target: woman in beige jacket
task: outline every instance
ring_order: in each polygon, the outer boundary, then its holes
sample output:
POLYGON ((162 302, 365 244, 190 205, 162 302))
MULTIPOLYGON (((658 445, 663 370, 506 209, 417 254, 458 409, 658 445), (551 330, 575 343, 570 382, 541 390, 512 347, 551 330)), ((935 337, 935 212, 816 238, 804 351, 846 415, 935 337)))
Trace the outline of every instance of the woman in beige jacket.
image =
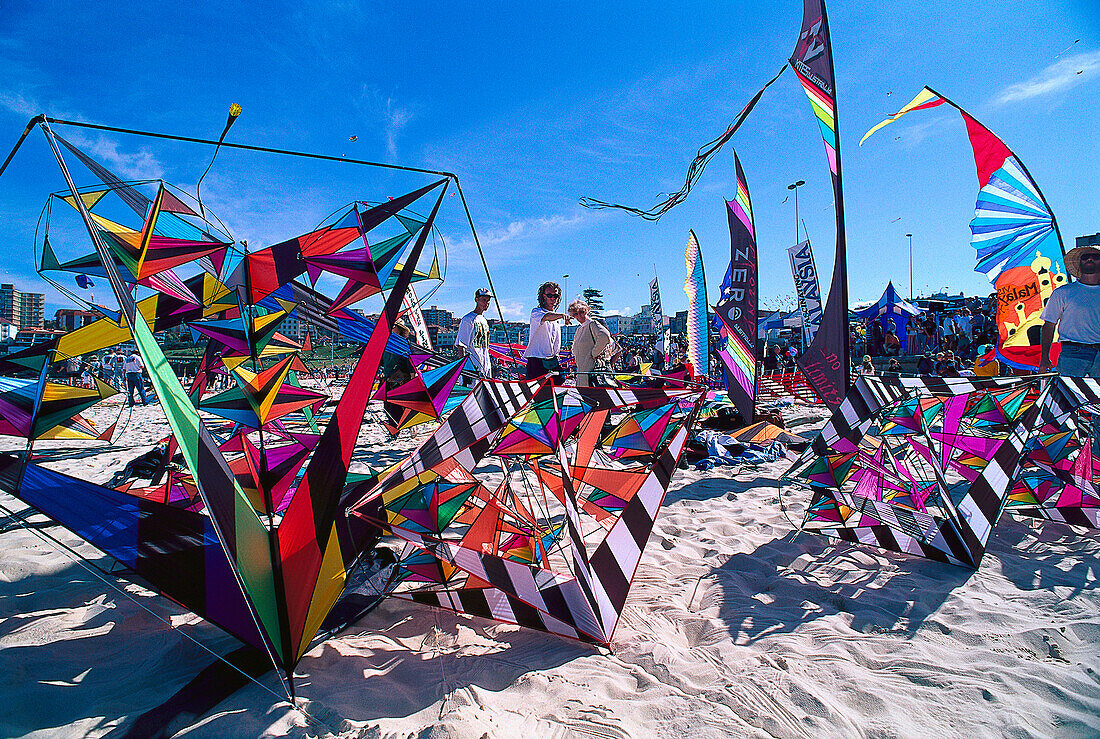
POLYGON ((597 359, 604 354, 612 339, 609 331, 601 322, 590 317, 590 307, 584 300, 575 300, 568 307, 569 315, 579 322, 573 339, 572 351, 577 367, 576 386, 581 387, 590 386, 589 374, 593 369, 597 359))

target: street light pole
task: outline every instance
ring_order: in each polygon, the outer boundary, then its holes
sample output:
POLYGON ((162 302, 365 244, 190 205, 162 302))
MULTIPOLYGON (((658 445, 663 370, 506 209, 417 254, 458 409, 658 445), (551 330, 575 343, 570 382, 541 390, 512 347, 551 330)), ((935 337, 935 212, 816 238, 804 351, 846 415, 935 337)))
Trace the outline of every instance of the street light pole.
POLYGON ((795 244, 799 244, 799 229, 798 206, 798 198, 797 189, 805 184, 805 180, 800 180, 788 186, 788 190, 793 190, 795 199, 795 210, 796 232, 796 237, 795 244))
POLYGON ((563 277, 564 284, 563 289, 563 302, 568 303, 569 299, 568 286, 568 282, 569 274, 564 274, 563 277))
POLYGON ((909 241, 909 265, 910 287, 910 302, 912 302, 914 298, 913 273, 912 250, 912 233, 906 234, 909 241))

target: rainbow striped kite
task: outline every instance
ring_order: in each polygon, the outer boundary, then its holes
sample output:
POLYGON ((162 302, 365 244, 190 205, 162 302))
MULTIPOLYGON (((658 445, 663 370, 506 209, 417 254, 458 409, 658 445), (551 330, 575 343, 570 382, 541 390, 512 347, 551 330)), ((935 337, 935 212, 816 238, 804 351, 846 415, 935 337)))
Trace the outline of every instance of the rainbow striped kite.
MULTIPOLYGON (((1000 360, 1020 369, 1036 369, 1040 362, 1041 347, 1038 334, 1042 324, 1041 311, 1052 291, 1068 281, 1064 263, 1064 248, 1055 217, 1040 190, 1018 157, 997 137, 955 103, 926 87, 904 108, 872 128, 861 139, 861 144, 876 131, 914 110, 925 110, 946 104, 958 110, 963 119, 972 145, 980 188, 970 229, 972 233, 971 244, 976 251, 975 271, 986 274, 995 287, 998 296, 997 315, 998 338, 996 354, 1000 360)), ((1050 358, 1056 359, 1061 348, 1055 343, 1050 358)))
POLYGON ((696 375, 706 375, 709 370, 709 336, 707 316, 707 300, 703 262, 696 236, 693 231, 689 231, 689 238, 685 253, 687 272, 684 289, 689 301, 687 321, 687 358, 694 366, 696 375))
POLYGON ((721 286, 721 296, 715 308, 719 340, 717 352, 723 363, 726 386, 731 400, 747 422, 753 418, 756 383, 756 362, 754 350, 758 307, 758 279, 757 248, 751 202, 745 177, 739 160, 735 152, 737 191, 734 199, 726 202, 731 242, 730 263, 721 286))
POLYGON ((849 384, 848 368, 849 362, 847 311, 847 271, 840 147, 837 120, 835 81, 829 28, 824 0, 804 0, 803 25, 790 63, 805 90, 818 121, 832 177, 836 217, 836 245, 831 283, 820 326, 811 343, 798 358, 799 365, 817 394, 833 409, 839 406, 847 392, 849 384))

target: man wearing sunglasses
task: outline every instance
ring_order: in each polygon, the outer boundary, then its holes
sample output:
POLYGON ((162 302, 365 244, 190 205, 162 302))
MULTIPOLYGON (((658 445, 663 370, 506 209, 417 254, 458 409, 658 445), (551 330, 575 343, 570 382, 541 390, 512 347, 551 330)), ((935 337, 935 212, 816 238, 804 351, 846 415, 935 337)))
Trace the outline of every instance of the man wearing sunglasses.
POLYGON ((561 322, 568 324, 570 320, 566 314, 557 311, 562 296, 561 287, 555 282, 545 282, 540 287, 538 293, 538 306, 532 310, 528 346, 523 356, 527 361, 525 379, 536 379, 551 373, 558 381, 562 378, 562 370, 558 358, 561 347, 561 322))

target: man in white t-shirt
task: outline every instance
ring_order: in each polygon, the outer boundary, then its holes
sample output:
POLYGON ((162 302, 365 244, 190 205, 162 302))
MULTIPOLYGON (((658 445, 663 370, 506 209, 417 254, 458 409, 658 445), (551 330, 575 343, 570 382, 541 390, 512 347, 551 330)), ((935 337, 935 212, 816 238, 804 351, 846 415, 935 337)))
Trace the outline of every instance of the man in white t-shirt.
POLYGON ((127 383, 127 395, 130 407, 134 406, 134 391, 137 390, 142 402, 142 406, 149 405, 145 394, 143 372, 144 366, 139 354, 134 350, 125 359, 124 368, 126 373, 127 383))
POLYGON ((1048 298, 1042 312, 1040 372, 1051 369, 1050 351, 1056 326, 1062 349, 1056 366, 1059 375, 1077 377, 1100 377, 1100 248, 1094 245, 1083 245, 1071 250, 1065 257, 1066 270, 1078 281, 1065 284, 1055 289, 1048 298))
POLYGON ((489 326, 484 314, 489 306, 492 295, 488 289, 480 288, 475 293, 475 308, 464 316, 461 320, 455 344, 463 353, 469 357, 482 378, 491 378, 492 374, 489 351, 489 326))
POLYGON ((562 295, 560 286, 555 282, 546 282, 541 285, 538 292, 539 307, 534 308, 531 313, 530 328, 528 346, 523 355, 527 361, 525 379, 536 379, 551 373, 560 379, 563 373, 558 358, 561 347, 561 321, 567 324, 571 321, 566 314, 556 312, 562 295))

